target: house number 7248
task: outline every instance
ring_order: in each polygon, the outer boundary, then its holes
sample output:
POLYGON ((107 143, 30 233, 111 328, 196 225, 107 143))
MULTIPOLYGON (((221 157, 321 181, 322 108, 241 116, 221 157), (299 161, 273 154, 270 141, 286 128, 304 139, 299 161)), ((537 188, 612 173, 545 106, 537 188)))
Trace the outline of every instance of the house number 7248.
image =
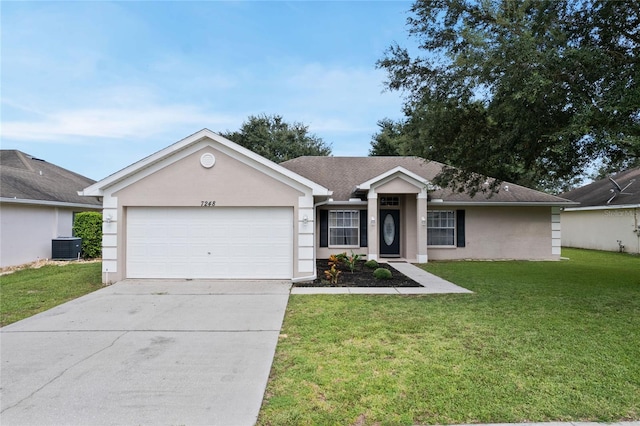
POLYGON ((216 205, 216 201, 201 201, 201 207, 214 207, 216 205))

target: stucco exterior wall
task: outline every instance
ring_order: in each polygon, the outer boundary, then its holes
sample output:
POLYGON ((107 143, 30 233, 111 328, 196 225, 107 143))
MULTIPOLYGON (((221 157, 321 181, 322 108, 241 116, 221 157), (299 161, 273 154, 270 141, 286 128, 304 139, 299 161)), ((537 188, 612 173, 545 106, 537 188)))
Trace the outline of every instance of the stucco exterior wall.
MULTIPOLYGON (((426 198, 420 200, 417 195, 420 191, 412 188, 406 188, 414 193, 406 194, 386 193, 379 196, 397 196, 399 200, 399 206, 378 206, 379 198, 371 198, 367 206, 361 205, 343 205, 321 206, 320 210, 367 210, 368 247, 357 246, 344 248, 316 247, 316 258, 321 259, 326 259, 332 254, 336 254, 342 252, 362 254, 369 258, 375 255, 374 259, 379 260, 378 249, 380 228, 379 213, 380 209, 400 210, 400 256, 410 261, 417 261, 419 257, 426 254, 426 248, 420 250, 419 241, 426 242, 426 233, 420 219, 426 216, 426 198), (371 220, 372 216, 375 220, 372 224, 371 220)), ((316 223, 316 235, 320 235, 320 226, 316 223)), ((393 182, 399 183, 400 178, 393 182)))
MULTIPOLYGON (((326 259, 331 255, 345 252, 350 255, 352 253, 366 255, 369 251, 369 247, 352 246, 354 247, 342 247, 338 248, 332 247, 320 247, 320 224, 318 219, 314 225, 316 236, 316 245, 315 250, 317 259, 326 259)), ((358 205, 351 205, 345 204, 343 205, 335 205, 318 207, 318 210, 328 210, 326 211, 335 210, 366 210, 366 206, 358 205)), ((317 212, 317 218, 320 213, 317 212)), ((371 226, 368 222, 367 226, 371 226)))
POLYGON ((413 184, 408 182, 401 178, 395 178, 395 179, 375 187, 376 193, 381 194, 402 194, 407 193, 416 194, 421 192, 421 188, 417 187, 413 184))
MULTIPOLYGON (((559 254, 554 254, 552 248, 552 207, 503 207, 479 206, 477 207, 464 207, 466 219, 466 247, 432 248, 427 249, 429 260, 482 259, 518 259, 541 260, 559 260, 559 254)), ((456 210, 461 208, 430 207, 430 210, 456 210)))
POLYGON ((111 216, 113 222, 104 224, 103 253, 103 281, 112 282, 126 278, 126 252, 127 208, 137 206, 199 207, 203 201, 215 201, 215 207, 292 207, 294 220, 293 262, 294 268, 293 277, 313 275, 312 260, 299 258, 302 252, 305 257, 308 251, 303 248, 313 246, 312 230, 314 221, 313 200, 312 196, 294 188, 211 146, 206 146, 126 186, 105 191, 104 218, 111 216), (200 158, 205 153, 212 153, 216 159, 214 167, 205 168, 200 165, 200 158), (305 215, 307 219, 306 224, 302 223, 305 215), (303 242, 298 239, 304 234, 303 242))
POLYGON ((42 259, 50 259, 52 254, 51 249, 52 245, 51 240, 58 237, 67 237, 72 236, 73 212, 88 211, 85 209, 22 204, 0 203, 0 228, 1 232, 0 245, 0 267, 13 266, 28 263, 42 259))
POLYGON ((630 253, 640 253, 640 208, 627 208, 615 209, 565 211, 561 212, 562 230, 562 246, 609 251, 620 251, 619 240, 624 247, 624 251, 630 253))
POLYGON ((206 147, 156 172, 113 194, 117 197, 121 206, 200 206, 201 201, 210 200, 216 201, 216 206, 238 207, 245 206, 284 206, 297 205, 298 198, 302 193, 211 147, 206 147), (206 169, 200 165, 200 156, 207 152, 214 154, 216 162, 212 168, 206 169))

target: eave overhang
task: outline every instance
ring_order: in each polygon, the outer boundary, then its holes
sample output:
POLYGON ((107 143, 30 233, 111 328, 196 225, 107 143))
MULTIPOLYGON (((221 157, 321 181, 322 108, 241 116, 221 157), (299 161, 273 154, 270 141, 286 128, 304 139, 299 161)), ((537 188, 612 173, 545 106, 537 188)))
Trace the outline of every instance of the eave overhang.
POLYGON ((480 201, 476 202, 472 201, 447 201, 432 200, 427 202, 428 206, 454 206, 458 207, 462 206, 466 206, 470 207, 475 206, 482 206, 487 207, 489 206, 500 207, 563 207, 579 205, 579 203, 571 202, 500 202, 480 201))
POLYGON ((78 208, 82 208, 99 210, 103 209, 101 205, 92 204, 74 203, 55 201, 25 199, 23 199, 0 197, 0 203, 20 204, 25 205, 31 205, 44 206, 57 207, 78 208))
POLYGON ((425 188, 429 184, 428 180, 400 166, 394 167, 396 168, 391 169, 356 186, 354 193, 362 191, 369 191, 371 188, 385 183, 396 178, 400 178, 420 188, 425 188))
POLYGON ((636 209, 640 208, 640 204, 623 204, 619 205, 615 205, 595 206, 571 207, 566 208, 563 210, 569 212, 576 211, 598 211, 603 210, 626 209, 636 209))

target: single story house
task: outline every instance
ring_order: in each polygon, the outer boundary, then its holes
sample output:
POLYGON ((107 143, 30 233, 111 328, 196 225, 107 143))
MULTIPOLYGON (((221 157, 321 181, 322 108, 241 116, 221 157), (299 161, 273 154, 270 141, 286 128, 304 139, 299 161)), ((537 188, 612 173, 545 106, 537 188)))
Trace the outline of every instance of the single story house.
POLYGON ((83 211, 101 211, 102 203, 95 197, 80 197, 77 192, 95 181, 17 150, 0 150, 0 267, 14 266, 52 257, 52 239, 60 237, 71 237, 74 214, 83 211))
POLYGON ((87 187, 81 195, 103 198, 103 278, 106 283, 128 278, 225 279, 272 279, 311 280, 316 276, 315 259, 341 252, 365 254, 368 259, 401 258, 413 262, 426 262, 430 259, 560 259, 560 207, 573 204, 564 199, 512 184, 503 184, 500 192, 493 196, 470 196, 432 187, 429 183, 441 168, 441 164, 408 157, 301 157, 278 165, 208 130, 204 129, 87 187))
POLYGON ((610 251, 621 251, 640 254, 640 166, 591 183, 560 195, 560 196, 579 203, 579 206, 564 208, 561 213, 563 227, 562 240, 562 246, 610 251))

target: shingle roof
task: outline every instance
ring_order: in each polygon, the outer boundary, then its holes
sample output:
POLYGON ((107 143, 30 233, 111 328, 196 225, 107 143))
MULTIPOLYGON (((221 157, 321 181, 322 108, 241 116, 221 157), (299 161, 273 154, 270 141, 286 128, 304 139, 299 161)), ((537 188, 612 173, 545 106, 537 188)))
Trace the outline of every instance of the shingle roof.
MULTIPOLYGON (((432 181, 445 165, 415 157, 334 157, 304 156, 281 163, 282 166, 315 182, 333 191, 333 200, 338 201, 345 201, 352 197, 356 186, 399 166, 404 168, 420 176, 428 181, 432 181)), ((429 190, 430 198, 441 199, 446 202, 458 202, 519 203, 570 203, 568 200, 518 185, 506 182, 501 185, 501 190, 492 196, 488 193, 479 193, 473 198, 468 194, 455 192, 445 189, 429 190)))
POLYGON ((51 202, 80 204, 102 206, 96 198, 80 196, 76 193, 95 182, 95 181, 17 150, 0 150, 0 197, 11 199, 44 201, 51 202))
POLYGON ((573 190, 559 195, 563 197, 580 203, 580 207, 595 206, 600 206, 631 205, 640 204, 640 166, 617 174, 611 177, 615 183, 608 178, 601 179, 573 190), (624 189, 621 194, 620 189, 624 189))

